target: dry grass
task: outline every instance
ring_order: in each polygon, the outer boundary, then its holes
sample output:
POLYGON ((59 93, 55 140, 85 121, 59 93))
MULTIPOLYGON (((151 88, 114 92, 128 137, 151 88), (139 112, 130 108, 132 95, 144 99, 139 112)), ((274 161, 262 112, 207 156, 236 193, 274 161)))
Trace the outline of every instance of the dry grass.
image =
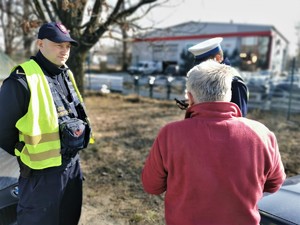
MULTIPOLYGON (((143 164, 154 139, 159 129, 165 124, 171 121, 182 119, 184 116, 184 111, 179 110, 173 101, 166 101, 143 98, 135 96, 123 96, 115 94, 106 96, 96 95, 87 96, 85 100, 88 111, 93 127, 93 131, 97 142, 81 153, 81 158, 84 175, 86 179, 84 183, 84 203, 82 216, 80 225, 117 225, 138 224, 143 225, 164 224, 163 196, 151 196, 143 192, 140 180, 140 175, 143 164)), ((267 113, 259 111, 253 111, 247 116, 261 121, 274 131, 278 139, 283 159, 285 165, 289 176, 296 174, 300 174, 299 164, 300 160, 299 155, 299 129, 298 123, 287 121, 283 114, 267 113)), ((298 121, 297 118, 292 118, 298 121)))

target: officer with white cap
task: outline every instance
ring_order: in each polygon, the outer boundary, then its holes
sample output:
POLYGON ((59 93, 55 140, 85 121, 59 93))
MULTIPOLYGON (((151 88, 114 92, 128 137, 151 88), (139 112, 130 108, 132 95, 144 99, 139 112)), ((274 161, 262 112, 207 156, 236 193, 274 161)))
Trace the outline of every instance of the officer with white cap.
MULTIPOLYGON (((223 57, 223 51, 221 47, 221 43, 224 39, 221 37, 215 37, 202 42, 191 47, 187 50, 190 52, 194 55, 194 65, 197 65, 209 59, 213 59, 219 62, 219 63, 223 63, 229 65, 230 65, 230 63, 228 59, 223 57)), ((236 103, 239 107, 241 110, 243 116, 246 116, 247 112, 247 106, 248 98, 249 94, 248 89, 242 78, 238 74, 234 76, 232 83, 232 97, 231 102, 236 103)))
POLYGON ((220 44, 224 38, 218 37, 215 38, 209 39, 205 41, 195 45, 189 48, 188 50, 194 55, 195 61, 194 63, 195 65, 207 60, 208 59, 213 59, 221 63, 223 60, 223 52, 221 47, 220 44))

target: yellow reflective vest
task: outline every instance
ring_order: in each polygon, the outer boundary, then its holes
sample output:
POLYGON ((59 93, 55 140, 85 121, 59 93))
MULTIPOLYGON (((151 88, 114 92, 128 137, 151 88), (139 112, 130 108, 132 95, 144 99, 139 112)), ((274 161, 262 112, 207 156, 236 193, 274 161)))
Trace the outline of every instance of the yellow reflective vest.
MULTIPOLYGON (((16 127, 19 131, 19 141, 25 143, 25 144, 22 150, 15 149, 15 155, 19 157, 24 164, 33 169, 41 169, 58 166, 62 165, 62 157, 60 152, 61 148, 57 110, 56 109, 48 82, 40 66, 33 60, 30 60, 20 65, 23 69, 26 75, 27 82, 31 93, 31 95, 27 113, 16 122, 16 127)), ((82 98, 79 92, 72 74, 70 73, 70 77, 78 96, 79 99, 82 103, 82 98)))

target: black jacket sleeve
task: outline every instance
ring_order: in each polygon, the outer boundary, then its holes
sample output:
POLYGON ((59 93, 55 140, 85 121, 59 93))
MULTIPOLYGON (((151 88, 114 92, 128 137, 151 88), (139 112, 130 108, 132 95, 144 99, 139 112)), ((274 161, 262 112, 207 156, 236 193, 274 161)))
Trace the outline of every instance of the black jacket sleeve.
POLYGON ((14 147, 18 140, 18 131, 15 126, 17 121, 27 113, 30 96, 30 92, 26 80, 24 73, 17 68, 8 78, 4 80, 0 90, 0 147, 4 150, 8 152, 9 154, 14 155, 14 147))
POLYGON ((248 89, 242 78, 236 76, 233 78, 232 85, 232 95, 231 102, 232 102, 238 105, 244 117, 247 115, 247 107, 249 94, 248 89))

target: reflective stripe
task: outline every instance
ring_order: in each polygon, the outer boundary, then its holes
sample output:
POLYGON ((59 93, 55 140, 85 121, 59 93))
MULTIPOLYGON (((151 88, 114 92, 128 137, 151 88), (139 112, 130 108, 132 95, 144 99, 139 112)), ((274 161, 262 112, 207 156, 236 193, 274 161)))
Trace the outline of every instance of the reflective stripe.
POLYGON ((60 152, 60 148, 58 149, 47 150, 46 152, 43 152, 32 154, 29 153, 27 147, 25 147, 22 152, 22 154, 27 155, 30 159, 30 161, 40 161, 45 160, 56 157, 60 157, 61 156, 60 152))
POLYGON ((77 93, 77 96, 80 102, 83 102, 83 99, 79 91, 73 74, 69 69, 68 72, 69 76, 74 88, 76 93, 77 93))
POLYGON ((40 143, 44 143, 47 142, 60 140, 59 133, 50 133, 38 135, 34 136, 26 135, 20 133, 20 135, 23 135, 25 143, 28 144, 32 145, 36 145, 40 143))

